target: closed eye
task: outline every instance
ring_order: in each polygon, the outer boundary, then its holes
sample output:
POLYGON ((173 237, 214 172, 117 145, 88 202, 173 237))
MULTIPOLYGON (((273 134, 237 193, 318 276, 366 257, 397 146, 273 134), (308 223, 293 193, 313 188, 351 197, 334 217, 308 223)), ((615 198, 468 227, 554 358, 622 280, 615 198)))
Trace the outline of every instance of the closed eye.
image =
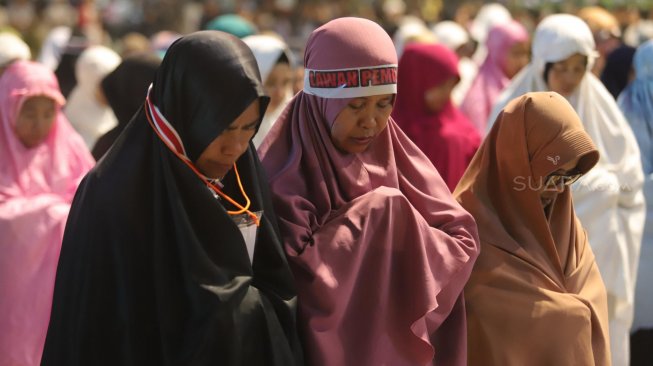
POLYGON ((349 109, 350 108, 356 110, 362 109, 365 105, 366 100, 362 98, 358 98, 353 100, 348 104, 349 109))
POLYGON ((388 98, 383 100, 376 104, 380 108, 385 108, 391 105, 392 103, 392 98, 388 98))
POLYGON ((243 127, 244 130, 252 130, 256 129, 258 122, 258 120, 256 120, 248 124, 243 127))

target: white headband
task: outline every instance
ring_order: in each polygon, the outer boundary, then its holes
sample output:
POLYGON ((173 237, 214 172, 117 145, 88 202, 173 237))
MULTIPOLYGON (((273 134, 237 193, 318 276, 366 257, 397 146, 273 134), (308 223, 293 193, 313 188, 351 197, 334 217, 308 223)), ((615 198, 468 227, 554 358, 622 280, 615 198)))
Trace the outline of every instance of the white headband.
POLYGON ((390 94, 397 94, 397 64, 380 65, 380 66, 327 70, 318 70, 306 69, 304 75, 304 92, 324 98, 334 98, 338 99, 364 97, 375 95, 390 94))

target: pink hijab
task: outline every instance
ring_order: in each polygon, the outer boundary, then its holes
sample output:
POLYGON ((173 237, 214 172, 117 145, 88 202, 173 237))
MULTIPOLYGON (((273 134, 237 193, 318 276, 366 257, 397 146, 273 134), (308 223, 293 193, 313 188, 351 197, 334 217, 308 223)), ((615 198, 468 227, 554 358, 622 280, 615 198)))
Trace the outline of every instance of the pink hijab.
POLYGON ((258 149, 268 175, 285 248, 295 278, 299 301, 299 325, 304 337, 307 362, 312 365, 426 365, 435 362, 447 365, 464 365, 466 361, 466 324, 461 293, 478 252, 476 227, 472 217, 457 204, 433 165, 390 118, 386 127, 363 153, 349 154, 338 151, 330 139, 330 129, 339 112, 354 97, 395 93, 397 57, 390 37, 374 22, 358 18, 341 18, 332 21, 313 32, 307 43, 305 58, 305 87, 291 102, 258 149))
POLYGON ((453 103, 451 97, 439 112, 428 111, 425 100, 425 93, 431 88, 442 85, 451 78, 459 78, 458 59, 455 53, 443 45, 435 44, 412 44, 406 48, 399 63, 398 96, 392 115, 402 129, 433 163, 451 191, 455 188, 480 144, 480 135, 466 117, 453 103))
POLYGON ((492 110, 494 103, 500 94, 510 81, 503 71, 506 57, 511 47, 516 43, 528 41, 529 37, 528 33, 522 24, 514 20, 493 26, 488 35, 487 44, 488 54, 461 105, 461 110, 478 129, 481 134, 485 136, 487 120, 492 110))
POLYGON ((49 319, 54 281, 62 238, 69 207, 78 184, 83 176, 93 165, 94 161, 81 138, 72 128, 61 111, 61 106, 65 102, 53 73, 43 65, 27 61, 19 61, 7 68, 0 79, 0 253, 0 348, 0 364, 39 365, 49 319), (46 96, 55 100, 59 105, 56 118, 50 133, 43 143, 31 149, 24 147, 14 133, 15 121, 24 102, 32 96, 46 96))

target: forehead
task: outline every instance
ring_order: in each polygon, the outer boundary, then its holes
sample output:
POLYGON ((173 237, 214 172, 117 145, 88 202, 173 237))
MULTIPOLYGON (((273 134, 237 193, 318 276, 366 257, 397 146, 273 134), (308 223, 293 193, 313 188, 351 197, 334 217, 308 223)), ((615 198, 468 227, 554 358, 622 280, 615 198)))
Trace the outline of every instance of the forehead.
POLYGON ((379 95, 375 95, 362 97, 352 98, 352 100, 369 101, 377 101, 385 99, 391 98, 395 95, 393 94, 381 94, 379 95))
POLYGON ((53 107, 55 103, 55 102, 52 98, 45 96, 34 96, 26 99, 23 104, 23 108, 27 108, 48 107, 53 107))
POLYGON ((240 127, 258 123, 260 116, 260 103, 258 99, 253 102, 244 110, 241 113, 236 119, 232 121, 229 126, 233 128, 234 127, 240 127))
POLYGON ((580 54, 577 53, 563 60, 556 62, 555 63, 555 64, 576 65, 585 65, 587 62, 587 56, 580 54))

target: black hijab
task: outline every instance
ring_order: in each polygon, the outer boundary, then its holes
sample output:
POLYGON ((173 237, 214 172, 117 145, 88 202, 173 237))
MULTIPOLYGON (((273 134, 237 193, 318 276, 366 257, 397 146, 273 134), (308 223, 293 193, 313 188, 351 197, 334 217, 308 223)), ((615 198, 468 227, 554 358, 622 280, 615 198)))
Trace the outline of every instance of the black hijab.
POLYGON ((628 83, 633 70, 632 63, 636 48, 627 45, 623 45, 613 51, 607 56, 605 65, 600 78, 604 85, 616 100, 628 83))
MULTIPOLYGON (((161 142, 150 126, 142 107, 104 158, 85 178, 78 189, 67 224, 57 274, 51 319, 41 365, 300 365, 302 360, 295 322, 296 297, 289 268, 283 252, 265 178, 252 144, 236 163, 245 189, 252 202, 251 211, 264 210, 251 266, 242 235, 226 211, 234 208, 216 199, 198 177, 161 142)), ((195 161, 204 149, 258 97, 263 113, 267 105, 254 57, 246 45, 235 37, 218 31, 204 31, 185 36, 171 45, 158 71, 149 97, 179 134, 191 161, 195 161)), ((237 201, 243 201, 232 170, 224 178, 224 192, 237 201)))
POLYGON ((108 104, 112 109, 118 121, 118 125, 99 138, 93 147, 92 154, 97 161, 105 154, 143 103, 149 86, 153 82, 156 71, 162 61, 155 53, 140 53, 125 58, 117 68, 106 76, 101 83, 101 87, 108 104))

